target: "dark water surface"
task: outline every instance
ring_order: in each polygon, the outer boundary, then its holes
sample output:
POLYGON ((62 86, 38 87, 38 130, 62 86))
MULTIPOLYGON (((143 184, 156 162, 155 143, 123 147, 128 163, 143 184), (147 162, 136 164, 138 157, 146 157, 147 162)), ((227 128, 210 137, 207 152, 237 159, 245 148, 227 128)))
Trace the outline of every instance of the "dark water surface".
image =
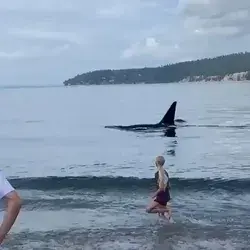
POLYGON ((149 250, 174 249, 249 249, 250 239, 250 83, 217 83, 191 84, 180 84, 100 86, 25 88, 0 88, 0 104, 2 108, 0 119, 0 163, 3 170, 20 193, 24 201, 24 206, 16 225, 2 249, 108 249, 121 250, 145 249, 149 250), (168 171, 172 180, 172 198, 174 224, 168 225, 153 215, 145 214, 145 208, 155 187, 153 179, 155 169, 153 165, 155 156, 163 153, 166 159, 168 171), (187 126, 176 128, 176 137, 166 137, 162 131, 147 133, 140 133, 121 131, 104 128, 105 125, 129 125, 139 123, 154 123, 159 121, 174 100, 178 101, 176 117, 188 120, 187 126))

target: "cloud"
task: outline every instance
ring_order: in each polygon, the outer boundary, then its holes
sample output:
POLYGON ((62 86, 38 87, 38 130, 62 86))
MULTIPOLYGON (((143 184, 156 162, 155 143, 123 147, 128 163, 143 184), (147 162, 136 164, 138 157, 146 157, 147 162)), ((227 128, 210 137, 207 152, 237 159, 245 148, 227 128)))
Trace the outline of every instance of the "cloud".
POLYGON ((12 59, 23 57, 25 56, 25 53, 21 51, 6 52, 0 51, 0 58, 5 58, 10 59, 14 58, 12 59))
POLYGON ((16 82, 16 77, 20 83, 38 79, 44 82, 50 82, 52 78, 54 83, 61 84, 63 80, 86 71, 98 69, 113 68, 125 68, 163 65, 169 63, 206 57, 212 57, 217 55, 250 50, 250 0, 170 0, 166 1, 160 0, 94 0, 87 2, 80 0, 69 1, 65 0, 46 0, 38 2, 31 0, 10 0, 3 2, 0 6, 0 14, 4 22, 0 23, 1 36, 0 43, 0 74, 10 82, 16 82))
POLYGON ((158 2, 157 1, 149 0, 143 0, 145 1, 139 0, 126 0, 128 1, 120 0, 115 0, 107 2, 103 2, 103 6, 101 6, 96 10, 97 17, 104 18, 116 18, 120 19, 125 17, 126 19, 133 18, 137 19, 140 15, 140 11, 151 11, 160 7, 158 2))
POLYGON ((49 57, 53 57, 58 55, 62 52, 66 51, 70 48, 69 44, 64 44, 64 45, 56 47, 50 50, 42 48, 43 47, 32 47, 27 50, 23 50, 8 52, 0 51, 0 58, 7 59, 19 59, 36 58, 49 57))
POLYGON ((154 37, 149 37, 144 40, 146 41, 138 42, 137 43, 130 45, 132 46, 123 51, 122 57, 125 58, 131 58, 131 57, 140 55, 145 54, 150 54, 148 55, 154 54, 154 51, 158 49, 159 44, 154 37))
POLYGON ((66 11, 73 10, 77 9, 77 6, 82 7, 82 6, 79 1, 74 0, 74 5, 73 3, 69 1, 53 0, 34 1, 32 0, 18 0, 20 1, 13 0, 9 0, 1 3, 0 8, 0 10, 15 11, 40 11, 38 12, 44 11, 49 12, 54 11, 58 12, 62 11, 66 11))
POLYGON ((209 56, 209 57, 227 53, 249 50, 249 46, 246 41, 249 41, 250 2, 246 0, 237 1, 221 0, 180 0, 176 8, 169 11, 171 15, 170 25, 155 24, 154 31, 151 28, 151 38, 158 42, 157 47, 151 48, 144 42, 148 39, 143 37, 140 41, 136 41, 123 50, 121 57, 127 60, 144 55, 148 55, 153 59, 161 59, 165 57, 167 63, 169 61, 175 62, 187 59, 195 59, 209 56))
POLYGON ((179 45, 177 44, 166 44, 158 42, 155 37, 147 37, 147 38, 140 42, 133 44, 128 48, 124 50, 121 56, 121 58, 128 59, 136 57, 145 56, 149 56, 152 58, 157 58, 162 59, 166 58, 166 55, 170 55, 171 53, 175 52, 179 49, 179 45))
POLYGON ((180 1, 179 8, 181 8, 181 15, 183 19, 185 24, 185 28, 191 30, 202 30, 203 34, 214 35, 221 35, 227 37, 238 35, 249 35, 249 26, 248 24, 250 20, 250 1, 244 0, 237 1, 217 0, 203 0, 199 1, 195 0, 191 0, 189 1, 180 1))
POLYGON ((67 32, 49 31, 38 30, 26 29, 14 29, 9 31, 9 35, 10 34, 20 38, 28 39, 55 40, 68 42, 73 43, 80 44, 84 41, 75 33, 71 32, 67 32))
POLYGON ((130 5, 127 5, 122 3, 116 2, 117 3, 113 2, 110 6, 105 6, 97 9, 96 12, 97 17, 102 18, 118 18, 122 17, 122 16, 127 14, 128 16, 128 13, 127 13, 130 9, 130 5))

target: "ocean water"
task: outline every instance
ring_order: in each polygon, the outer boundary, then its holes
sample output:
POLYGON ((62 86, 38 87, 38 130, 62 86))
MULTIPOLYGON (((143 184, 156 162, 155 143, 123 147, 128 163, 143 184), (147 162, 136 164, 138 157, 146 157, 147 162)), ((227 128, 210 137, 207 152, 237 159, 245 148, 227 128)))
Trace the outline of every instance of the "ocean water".
POLYGON ((19 192, 23 200, 23 208, 13 229, 2 249, 69 249, 107 249, 122 250, 145 249, 150 250, 173 249, 190 250, 201 249, 249 249, 250 239, 250 89, 249 83, 202 83, 102 86, 56 87, 0 87, 0 104, 2 108, 0 119, 0 162, 1 168, 19 192), (157 215, 149 215, 144 211, 155 189, 153 177, 155 172, 154 159, 158 155, 164 155, 172 186, 173 225, 160 220, 157 215), (165 137, 163 130, 149 133, 120 131, 104 128, 105 125, 129 125, 139 123, 157 123, 175 99, 177 103, 176 118, 186 119, 187 125, 176 128, 176 137, 165 137))

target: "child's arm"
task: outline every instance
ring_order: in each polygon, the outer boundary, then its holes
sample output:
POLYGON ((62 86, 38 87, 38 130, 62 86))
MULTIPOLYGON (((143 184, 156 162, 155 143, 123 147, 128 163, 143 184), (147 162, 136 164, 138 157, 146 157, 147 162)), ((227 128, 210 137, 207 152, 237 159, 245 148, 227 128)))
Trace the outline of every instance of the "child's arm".
POLYGON ((165 188, 164 183, 164 171, 165 170, 161 169, 159 171, 159 178, 158 185, 158 189, 155 193, 152 198, 156 197, 159 192, 164 191, 165 188))
POLYGON ((164 191, 165 187, 164 182, 164 174, 165 174, 163 169, 160 169, 159 172, 159 191, 164 191))

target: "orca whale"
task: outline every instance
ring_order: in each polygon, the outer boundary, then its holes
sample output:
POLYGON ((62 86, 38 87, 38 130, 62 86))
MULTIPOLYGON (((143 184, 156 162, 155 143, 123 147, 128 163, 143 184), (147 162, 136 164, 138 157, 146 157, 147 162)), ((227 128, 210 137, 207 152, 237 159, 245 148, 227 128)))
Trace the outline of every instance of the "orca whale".
POLYGON ((144 131, 149 129, 174 128, 176 127, 175 122, 175 121, 181 123, 186 122, 185 120, 179 119, 175 120, 175 115, 177 102, 175 100, 171 105, 167 112, 165 114, 161 121, 155 124, 145 124, 125 125, 119 125, 105 126, 105 128, 109 128, 122 130, 135 131, 144 131))

